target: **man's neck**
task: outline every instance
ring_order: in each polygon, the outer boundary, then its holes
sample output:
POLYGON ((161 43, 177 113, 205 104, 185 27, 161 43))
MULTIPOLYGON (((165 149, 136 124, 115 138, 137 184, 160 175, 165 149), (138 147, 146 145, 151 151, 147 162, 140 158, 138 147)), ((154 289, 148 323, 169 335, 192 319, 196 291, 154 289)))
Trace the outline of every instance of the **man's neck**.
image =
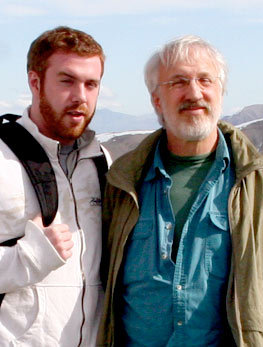
MULTIPOLYGON (((34 105, 31 105, 28 109, 28 115, 31 120, 37 125, 37 119, 36 121, 37 117, 35 116, 37 113, 37 111, 34 105)), ((39 110, 38 111, 39 113, 39 110)))

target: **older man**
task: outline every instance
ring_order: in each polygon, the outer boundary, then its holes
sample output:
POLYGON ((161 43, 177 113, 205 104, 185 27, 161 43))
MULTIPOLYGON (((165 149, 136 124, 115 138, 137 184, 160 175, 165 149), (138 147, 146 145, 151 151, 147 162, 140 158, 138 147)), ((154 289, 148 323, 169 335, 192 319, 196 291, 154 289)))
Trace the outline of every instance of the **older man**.
POLYGON ((263 253, 263 216, 262 212, 263 162, 255 148, 242 133, 229 124, 219 122, 226 79, 226 65, 222 56, 216 49, 199 37, 187 36, 172 41, 151 57, 145 68, 145 79, 155 110, 163 127, 148 137, 133 151, 116 161, 109 172, 105 208, 105 232, 109 231, 108 248, 109 272, 104 313, 97 345, 110 346, 170 346, 219 346, 223 344, 259 347, 263 345, 263 286, 262 275, 263 253))

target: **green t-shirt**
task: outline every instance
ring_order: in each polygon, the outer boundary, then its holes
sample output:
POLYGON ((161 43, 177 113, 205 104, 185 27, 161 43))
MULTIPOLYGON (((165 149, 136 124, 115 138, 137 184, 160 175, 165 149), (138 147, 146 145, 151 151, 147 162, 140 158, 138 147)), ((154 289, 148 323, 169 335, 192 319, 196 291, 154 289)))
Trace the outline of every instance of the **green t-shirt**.
POLYGON ((167 150, 163 160, 165 168, 172 180, 172 186, 170 192, 170 197, 175 219, 175 229, 173 246, 172 259, 175 261, 180 240, 182 230, 187 218, 192 205, 196 197, 198 191, 203 181, 207 175, 215 159, 215 152, 202 155, 181 157, 173 154, 167 150))

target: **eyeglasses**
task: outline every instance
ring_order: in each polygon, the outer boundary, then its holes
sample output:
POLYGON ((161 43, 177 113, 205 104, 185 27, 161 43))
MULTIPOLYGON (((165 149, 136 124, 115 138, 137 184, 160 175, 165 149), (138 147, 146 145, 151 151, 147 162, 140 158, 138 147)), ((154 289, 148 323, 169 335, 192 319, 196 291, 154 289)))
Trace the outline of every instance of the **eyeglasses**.
POLYGON ((179 76, 174 78, 174 79, 169 81, 163 82, 157 85, 157 87, 168 85, 169 89, 182 89, 191 84, 189 83, 193 80, 196 82, 200 89, 207 89, 213 85, 214 85, 216 81, 219 77, 206 76, 204 77, 188 78, 183 76, 179 76))

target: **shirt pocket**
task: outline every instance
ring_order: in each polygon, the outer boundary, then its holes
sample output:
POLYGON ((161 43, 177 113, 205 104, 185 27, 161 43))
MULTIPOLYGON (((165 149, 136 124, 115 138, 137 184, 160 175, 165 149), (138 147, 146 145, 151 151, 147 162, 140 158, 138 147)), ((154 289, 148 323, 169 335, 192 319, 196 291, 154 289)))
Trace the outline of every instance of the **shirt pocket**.
POLYGON ((144 219, 138 221, 132 233, 127 245, 126 254, 124 262, 124 274, 123 278, 124 284, 127 284, 139 281, 145 279, 152 271, 151 267, 152 262, 151 258, 153 257, 152 246, 154 242, 153 237, 153 223, 151 219, 144 219))
POLYGON ((206 271, 211 278, 226 279, 229 273, 231 254, 231 239, 229 229, 228 216, 226 213, 210 212, 208 215, 206 235, 205 258, 205 267, 206 271))
POLYGON ((146 239, 151 235, 153 227, 153 223, 151 219, 144 219, 138 221, 132 233, 131 237, 131 241, 142 240, 146 239))

